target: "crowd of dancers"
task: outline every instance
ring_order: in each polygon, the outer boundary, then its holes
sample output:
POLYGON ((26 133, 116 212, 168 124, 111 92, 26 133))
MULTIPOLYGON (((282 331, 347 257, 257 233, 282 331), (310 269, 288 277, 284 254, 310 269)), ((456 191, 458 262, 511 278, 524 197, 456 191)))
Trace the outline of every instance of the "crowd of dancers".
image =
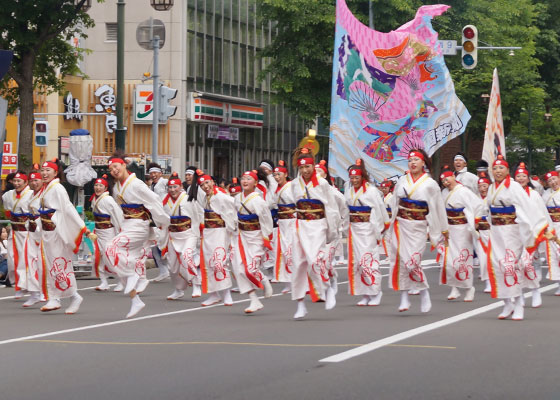
POLYGON ((152 180, 149 186, 128 170, 125 156, 109 158, 109 174, 95 180, 91 204, 96 228, 89 232, 60 182, 62 171, 58 160, 46 161, 27 175, 19 170, 13 180, 14 189, 3 194, 4 208, 12 226, 8 249, 8 270, 18 300, 29 294, 22 307, 30 307, 41 302, 41 312, 58 310, 63 299, 71 300, 65 314, 76 314, 83 300, 77 290, 72 261, 85 235, 93 242, 95 273, 100 280, 98 291, 110 290, 109 277, 117 278, 114 290, 130 296, 131 304, 127 319, 136 315, 146 306, 139 296, 148 286, 145 263, 150 251, 161 269, 158 281, 169 275, 172 287, 167 300, 179 300, 191 286, 193 297, 206 296, 200 305, 233 304, 231 293, 234 289, 250 298, 245 313, 254 313, 263 308, 261 290, 265 299, 272 297, 274 282, 296 302, 294 319, 304 319, 308 311, 305 299, 323 303, 328 311, 336 306, 338 275, 336 265, 347 265, 348 293, 357 297, 357 306, 378 306, 382 300, 381 256, 386 254, 389 264, 388 287, 400 293, 399 313, 411 308, 411 295, 419 295, 421 312, 429 312, 432 307, 428 281, 421 261, 429 241, 440 265, 439 284, 450 286, 449 301, 464 296, 464 301, 474 301, 476 270, 491 297, 505 300, 499 318, 524 319, 523 289, 532 291, 532 308, 543 304, 539 289, 544 265, 548 267, 547 279, 560 282, 560 248, 556 232, 560 227, 560 180, 557 170, 545 174, 546 191, 538 178, 533 179, 523 162, 511 174, 507 161, 501 156, 491 165, 479 161, 476 175, 468 173, 466 156, 458 152, 451 167, 445 166, 437 179, 430 175, 430 159, 422 149, 413 149, 408 156, 408 171, 396 181, 385 180, 378 185, 372 183, 362 160, 348 167, 348 177, 342 193, 331 179, 326 161, 317 162, 307 148, 297 148, 291 162, 295 178, 291 180, 287 162, 263 160, 255 170, 248 170, 224 189, 209 175, 191 166, 187 169, 185 183, 174 173, 166 180, 159 165, 151 164, 148 171, 152 180), (343 238, 347 238, 348 260, 344 260, 343 238))

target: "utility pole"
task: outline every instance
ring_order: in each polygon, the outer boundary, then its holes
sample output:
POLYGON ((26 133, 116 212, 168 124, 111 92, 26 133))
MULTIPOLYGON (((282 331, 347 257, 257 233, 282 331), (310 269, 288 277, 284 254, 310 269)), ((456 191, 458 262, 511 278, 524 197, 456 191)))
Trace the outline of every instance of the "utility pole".
POLYGON ((118 0, 117 3, 117 85, 116 90, 117 94, 116 103, 117 128, 115 134, 115 146, 116 150, 125 151, 125 141, 126 129, 124 126, 124 42, 125 38, 124 29, 125 7, 124 0, 118 0))
POLYGON ((371 29, 375 29, 374 26, 374 22, 373 7, 372 0, 369 0, 369 28, 371 29))
POLYGON ((159 45, 160 39, 158 35, 153 36, 153 55, 154 59, 153 70, 153 108, 152 115, 153 113, 152 132, 152 162, 157 163, 158 161, 158 146, 159 112, 159 58, 159 45))

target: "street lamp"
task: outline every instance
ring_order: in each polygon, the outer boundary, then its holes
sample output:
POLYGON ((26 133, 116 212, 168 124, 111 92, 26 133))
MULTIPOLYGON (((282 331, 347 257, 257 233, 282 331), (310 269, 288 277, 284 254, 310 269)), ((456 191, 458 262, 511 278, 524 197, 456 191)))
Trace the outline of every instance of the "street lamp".
POLYGON ((174 0, 150 0, 150 5, 157 11, 166 11, 172 8, 174 4, 174 0))

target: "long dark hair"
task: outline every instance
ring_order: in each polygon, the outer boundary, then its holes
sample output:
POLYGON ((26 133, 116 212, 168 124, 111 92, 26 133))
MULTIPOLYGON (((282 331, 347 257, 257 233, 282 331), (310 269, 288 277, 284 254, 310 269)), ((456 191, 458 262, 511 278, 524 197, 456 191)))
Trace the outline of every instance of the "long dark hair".
POLYGON ((264 167, 261 167, 259 166, 256 171, 257 171, 257 176, 259 181, 263 181, 264 182, 266 187, 268 188, 269 186, 269 182, 267 173, 265 171, 264 167))
POLYGON ((188 197, 188 201, 196 201, 199 187, 198 179, 203 175, 204 175, 203 171, 199 169, 198 168, 193 176, 193 181, 191 185, 189 187, 188 197))

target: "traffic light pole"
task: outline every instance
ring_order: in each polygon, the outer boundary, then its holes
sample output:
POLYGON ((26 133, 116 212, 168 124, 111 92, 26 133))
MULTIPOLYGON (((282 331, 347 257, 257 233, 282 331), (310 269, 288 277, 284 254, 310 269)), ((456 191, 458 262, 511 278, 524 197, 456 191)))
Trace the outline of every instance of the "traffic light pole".
POLYGON ((153 55, 154 59, 153 70, 153 99, 152 114, 153 118, 152 129, 152 162, 157 163, 158 157, 158 141, 159 107, 159 59, 159 43, 160 39, 157 35, 153 37, 153 55))

